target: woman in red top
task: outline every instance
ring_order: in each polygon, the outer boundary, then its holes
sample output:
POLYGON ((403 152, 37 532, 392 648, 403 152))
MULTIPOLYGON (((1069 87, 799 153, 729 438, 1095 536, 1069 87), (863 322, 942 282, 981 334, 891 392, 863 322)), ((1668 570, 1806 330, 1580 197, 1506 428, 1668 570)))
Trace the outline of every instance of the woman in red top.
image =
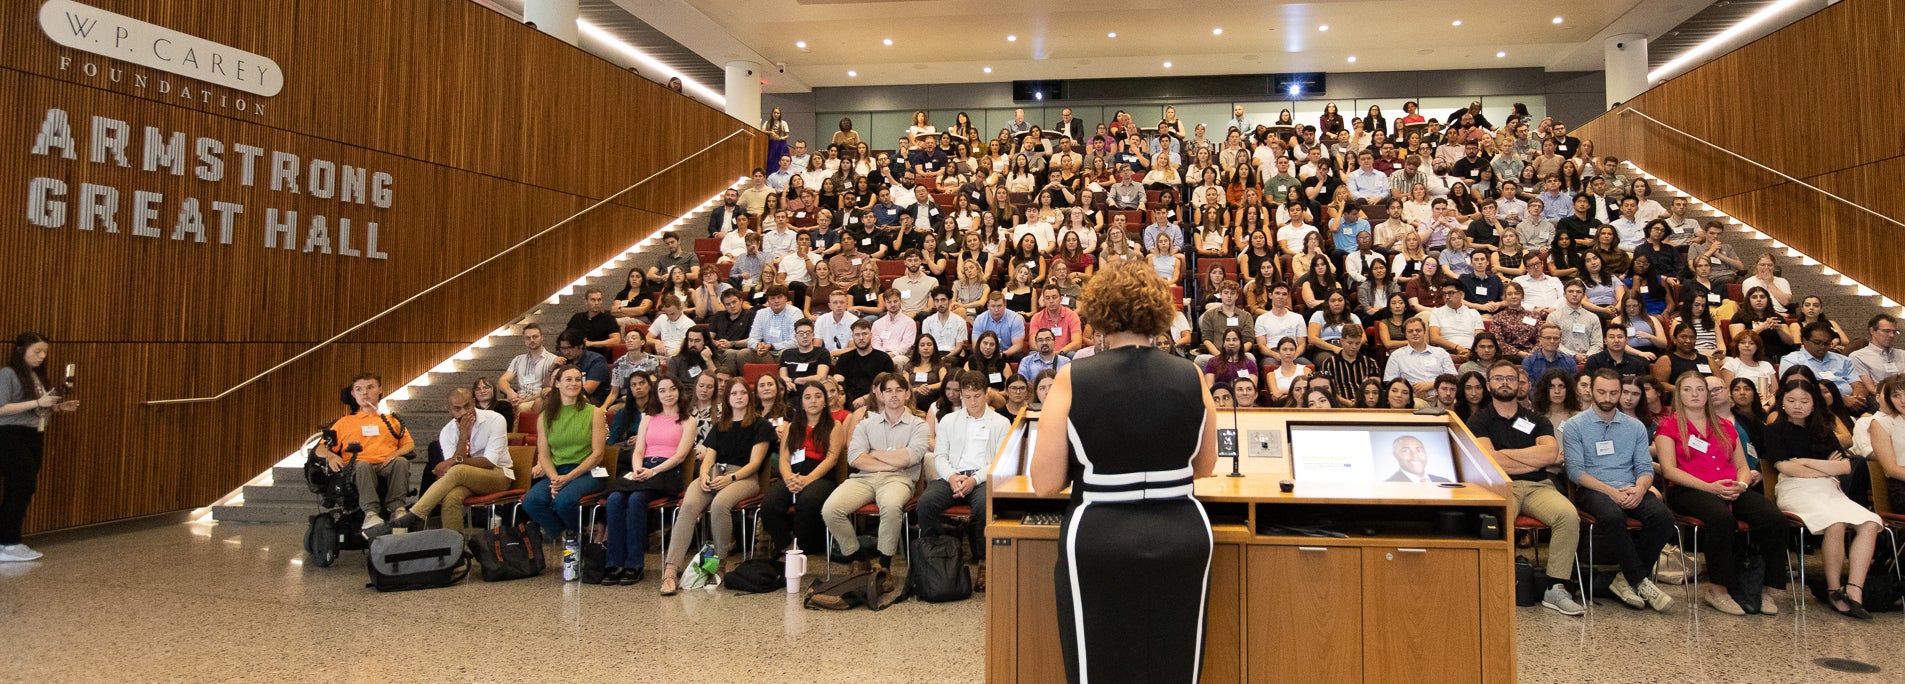
POLYGON ((834 478, 835 465, 847 445, 849 430, 841 429, 835 411, 829 411, 828 390, 820 382, 802 385, 799 395, 799 410, 791 411, 780 428, 782 435, 777 479, 769 486, 762 502, 761 518, 774 546, 773 558, 781 556, 798 536, 800 549, 807 554, 824 553, 824 526, 820 509, 836 485, 834 478))
MULTIPOLYGON (((1785 585, 1788 524, 1782 513, 1756 489, 1750 487, 1752 473, 1733 423, 1724 416, 1729 398, 1711 394, 1704 376, 1690 371, 1676 379, 1672 412, 1660 418, 1652 449, 1660 472, 1668 484, 1665 502, 1676 514, 1699 520, 1705 529, 1701 539, 1712 583, 1703 588, 1701 600, 1718 611, 1733 615, 1746 614, 1734 597, 1739 595, 1739 577, 1743 559, 1736 555, 1737 524, 1745 522, 1764 562, 1765 585, 1768 590, 1785 585)), ((1761 597, 1759 612, 1776 615, 1778 611, 1769 592, 1761 597)))

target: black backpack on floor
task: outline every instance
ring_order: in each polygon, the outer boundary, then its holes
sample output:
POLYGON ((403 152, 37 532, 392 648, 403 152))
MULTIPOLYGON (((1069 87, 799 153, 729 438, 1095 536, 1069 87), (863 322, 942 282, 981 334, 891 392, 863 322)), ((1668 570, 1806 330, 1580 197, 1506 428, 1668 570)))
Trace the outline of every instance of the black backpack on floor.
POLYGON ((480 567, 482 579, 487 582, 504 581, 538 576, 545 570, 546 560, 540 528, 529 522, 520 522, 515 525, 483 530, 469 541, 469 550, 480 567))
POLYGON ((733 570, 724 575, 720 586, 745 594, 765 593, 785 589, 786 579, 782 564, 772 560, 756 558, 743 561, 733 570))
POLYGON ((469 558, 465 551, 462 533, 453 530, 435 529, 412 533, 383 535, 371 540, 367 563, 370 580, 366 586, 381 592, 400 591, 450 586, 462 581, 469 572, 469 558))
POLYGON ((907 572, 907 583, 912 594, 927 602, 947 602, 968 599, 972 593, 971 577, 962 562, 962 546, 958 538, 942 534, 928 534, 912 541, 907 572))
POLYGON ((345 511, 334 509, 311 515, 305 541, 305 549, 311 562, 318 567, 330 567, 344 550, 359 550, 368 548, 368 542, 360 530, 365 516, 361 510, 345 511))

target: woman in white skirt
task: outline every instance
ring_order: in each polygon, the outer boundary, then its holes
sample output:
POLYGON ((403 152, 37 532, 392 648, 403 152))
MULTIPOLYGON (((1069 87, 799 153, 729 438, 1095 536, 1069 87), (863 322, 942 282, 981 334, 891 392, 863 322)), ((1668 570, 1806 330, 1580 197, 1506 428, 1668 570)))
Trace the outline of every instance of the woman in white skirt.
POLYGON ((1774 491, 1777 508, 1800 518, 1807 529, 1822 534, 1825 578, 1832 608, 1840 614, 1865 620, 1873 618, 1862 606, 1862 589, 1882 524, 1879 515, 1846 497, 1839 485, 1838 477, 1850 473, 1855 461, 1848 459, 1834 436, 1830 418, 1823 413, 1824 401, 1813 383, 1803 378, 1792 378, 1783 383, 1775 398, 1776 418, 1764 431, 1764 443, 1759 450, 1762 460, 1773 465, 1781 475, 1774 491), (1848 556, 1844 537, 1848 527, 1855 533, 1850 552, 1849 572, 1840 583, 1848 556))

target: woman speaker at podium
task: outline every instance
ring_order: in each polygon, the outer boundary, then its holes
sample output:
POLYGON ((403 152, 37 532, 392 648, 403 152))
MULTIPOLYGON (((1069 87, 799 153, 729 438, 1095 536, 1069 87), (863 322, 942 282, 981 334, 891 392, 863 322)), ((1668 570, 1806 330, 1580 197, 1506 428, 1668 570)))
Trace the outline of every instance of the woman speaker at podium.
POLYGON ((1059 558, 1054 573, 1062 645, 1070 682, 1195 682, 1201 665, 1212 540, 1208 517, 1192 493, 1192 479, 1212 475, 1216 460, 1216 415, 1202 375, 1190 362, 1154 348, 1149 341, 1168 329, 1174 314, 1169 288, 1145 263, 1127 262, 1099 272, 1085 285, 1079 312, 1094 331, 1105 334, 1106 350, 1062 368, 1045 403, 1030 472, 1032 486, 1039 495, 1052 496, 1071 483, 1070 503, 1061 530, 1059 558))

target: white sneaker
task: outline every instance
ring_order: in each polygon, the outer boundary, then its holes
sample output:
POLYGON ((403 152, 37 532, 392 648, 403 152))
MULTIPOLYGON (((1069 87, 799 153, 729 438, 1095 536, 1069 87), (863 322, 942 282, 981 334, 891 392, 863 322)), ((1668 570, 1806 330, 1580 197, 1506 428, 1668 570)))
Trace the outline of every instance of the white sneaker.
POLYGON ((384 521, 377 513, 367 512, 361 527, 361 531, 369 531, 384 524, 384 521))
POLYGON ((1651 579, 1644 579, 1636 589, 1639 596, 1645 600, 1647 606, 1658 612, 1666 612, 1673 604, 1673 599, 1662 591, 1658 587, 1651 579))
POLYGON ((1627 581, 1623 575, 1617 574, 1610 584, 1609 589, 1624 603, 1633 609, 1641 609, 1647 607, 1647 603, 1634 589, 1627 581))
POLYGON ((23 544, 0 546, 0 562, 29 562, 41 559, 44 555, 23 544))
POLYGON ((1553 584, 1544 594, 1541 605, 1566 616, 1579 616, 1585 614, 1585 609, 1575 601, 1568 589, 1563 584, 1553 584))

